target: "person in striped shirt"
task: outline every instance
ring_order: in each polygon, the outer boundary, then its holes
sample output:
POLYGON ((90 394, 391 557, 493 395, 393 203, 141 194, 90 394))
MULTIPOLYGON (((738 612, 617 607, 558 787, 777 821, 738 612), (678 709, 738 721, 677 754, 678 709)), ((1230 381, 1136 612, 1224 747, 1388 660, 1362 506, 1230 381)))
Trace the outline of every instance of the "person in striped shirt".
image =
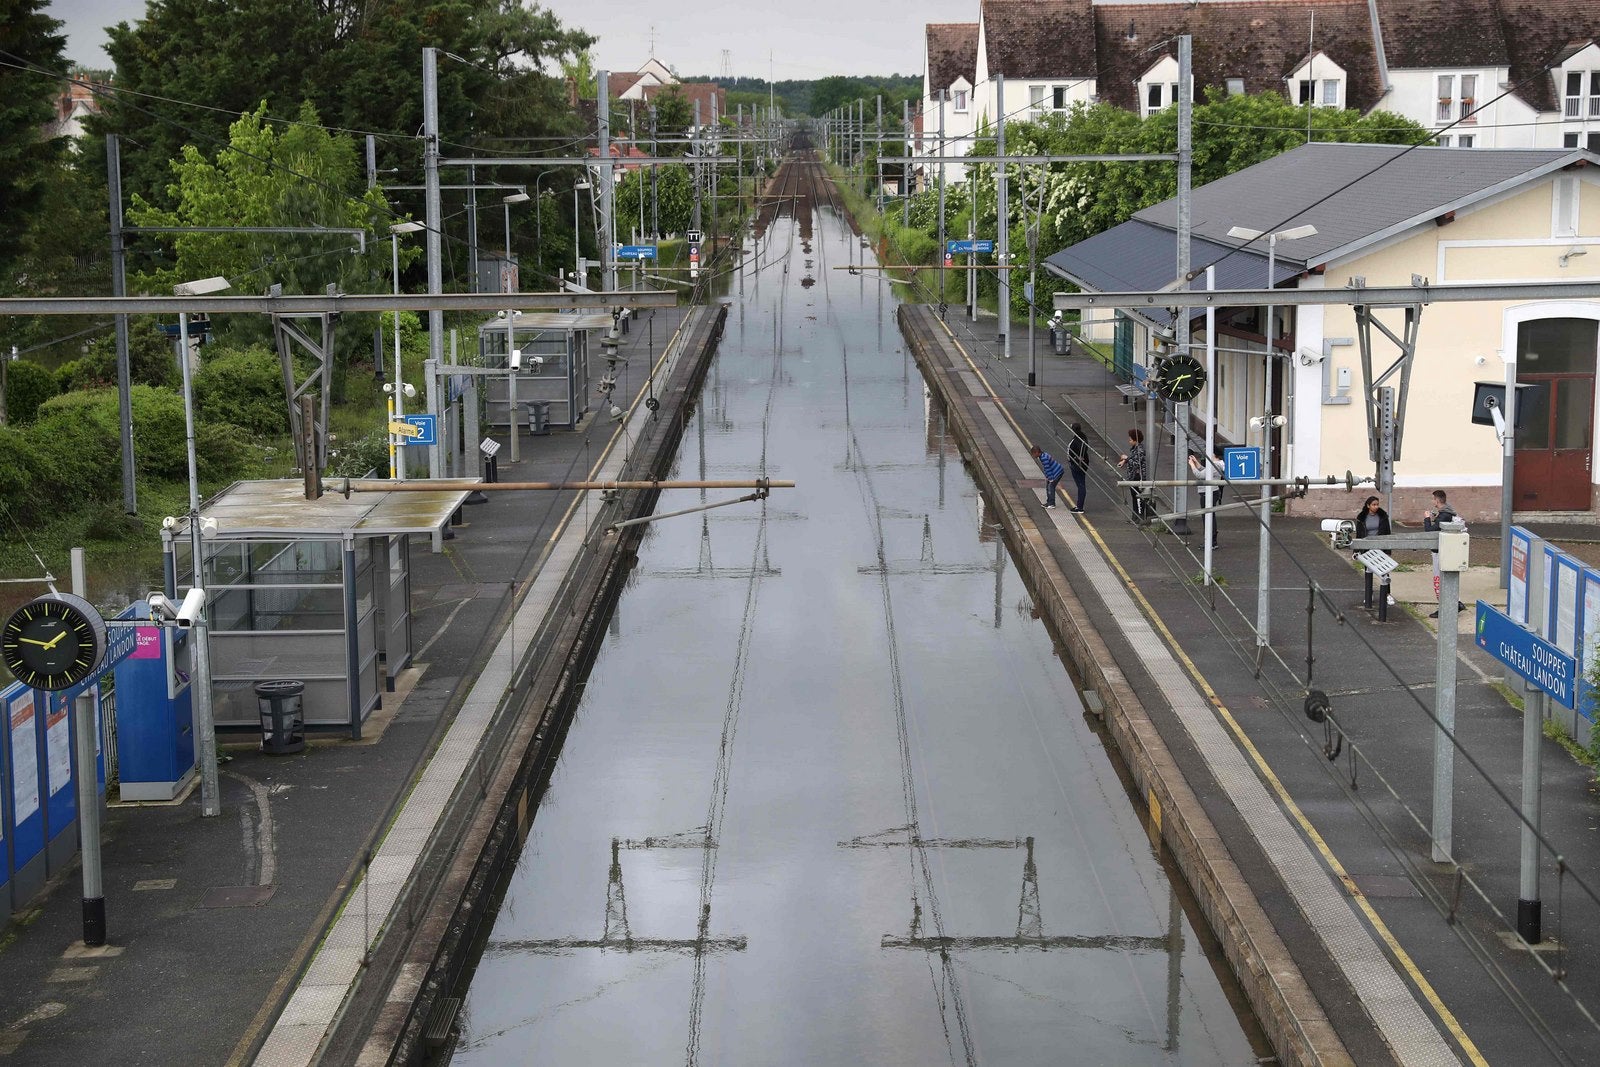
POLYGON ((1046 479, 1046 497, 1044 508, 1054 509, 1057 487, 1065 472, 1063 466, 1049 453, 1034 445, 1029 452, 1039 464, 1046 479))

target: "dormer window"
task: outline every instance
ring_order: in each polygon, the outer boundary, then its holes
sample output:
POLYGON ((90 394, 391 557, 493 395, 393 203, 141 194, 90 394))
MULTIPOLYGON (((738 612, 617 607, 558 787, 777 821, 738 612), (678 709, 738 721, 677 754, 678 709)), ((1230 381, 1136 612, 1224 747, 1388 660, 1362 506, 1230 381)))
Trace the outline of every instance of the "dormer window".
POLYGON ((1139 82, 1139 97, 1142 103, 1142 113, 1146 118, 1177 102, 1178 86, 1176 79, 1178 68, 1176 59, 1166 55, 1146 70, 1139 82))
POLYGON ((1321 52, 1306 59, 1288 78, 1288 83, 1293 89, 1293 100, 1298 106, 1339 108, 1345 106, 1346 94, 1346 73, 1338 64, 1321 52))
POLYGON ((966 112, 968 109, 968 91, 964 89, 956 89, 953 93, 953 109, 957 112, 966 112))

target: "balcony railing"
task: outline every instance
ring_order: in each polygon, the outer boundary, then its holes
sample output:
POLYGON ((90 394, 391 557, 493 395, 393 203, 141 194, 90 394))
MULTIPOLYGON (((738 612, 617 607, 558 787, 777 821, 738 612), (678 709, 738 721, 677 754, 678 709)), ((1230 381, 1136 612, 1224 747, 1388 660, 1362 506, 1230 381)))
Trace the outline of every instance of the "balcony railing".
POLYGON ((1577 118, 1581 116, 1581 104, 1582 98, 1577 96, 1567 96, 1564 102, 1564 118, 1577 118))

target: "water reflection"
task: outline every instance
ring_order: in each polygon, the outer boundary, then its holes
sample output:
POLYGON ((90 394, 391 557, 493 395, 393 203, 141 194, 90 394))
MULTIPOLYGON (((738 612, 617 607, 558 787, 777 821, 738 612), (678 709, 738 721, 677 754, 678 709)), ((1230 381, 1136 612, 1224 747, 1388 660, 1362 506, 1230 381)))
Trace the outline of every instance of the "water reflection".
POLYGON ((745 286, 678 462, 679 471, 793 477, 800 487, 760 503, 651 526, 612 632, 602 648, 465 1003, 457 1062, 812 1064, 853 1063, 1243 1063, 1256 1057, 1082 709, 1004 549, 997 522, 957 462, 942 418, 894 345, 893 304, 829 264, 851 232, 821 203, 808 253, 787 207, 773 210, 745 286))

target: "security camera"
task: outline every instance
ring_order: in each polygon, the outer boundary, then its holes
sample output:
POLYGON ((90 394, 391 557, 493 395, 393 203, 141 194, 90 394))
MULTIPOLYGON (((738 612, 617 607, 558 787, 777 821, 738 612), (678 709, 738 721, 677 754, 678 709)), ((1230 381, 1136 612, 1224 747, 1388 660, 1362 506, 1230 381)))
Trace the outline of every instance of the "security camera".
POLYGON ((521 350, 514 349, 510 352, 509 363, 510 369, 517 370, 521 368, 522 360, 522 354, 521 350))
POLYGON ((415 387, 409 383, 405 383, 403 386, 404 395, 408 398, 413 398, 417 395, 415 387))
POLYGON ((1322 532, 1329 534, 1332 546, 1337 549, 1348 548, 1353 541, 1355 533, 1355 525, 1352 520, 1342 519, 1323 519, 1320 524, 1322 532))
POLYGON ((153 591, 148 595, 147 600, 152 620, 161 621, 170 621, 177 618, 178 606, 162 593, 153 591))
POLYGON ((544 357, 540 355, 532 355, 530 358, 531 363, 535 366, 542 366, 545 362, 544 357))
POLYGON ((625 412, 619 406, 613 403, 609 409, 609 414, 611 418, 620 422, 624 418, 625 412))
POLYGON ((207 601, 207 591, 202 588, 191 588, 185 595, 183 600, 176 613, 176 622, 179 627, 186 628, 193 626, 200 616, 207 601))
POLYGON ((1301 365, 1305 367, 1309 367, 1322 362, 1325 357, 1323 353, 1316 352, 1303 348, 1298 353, 1301 365))

